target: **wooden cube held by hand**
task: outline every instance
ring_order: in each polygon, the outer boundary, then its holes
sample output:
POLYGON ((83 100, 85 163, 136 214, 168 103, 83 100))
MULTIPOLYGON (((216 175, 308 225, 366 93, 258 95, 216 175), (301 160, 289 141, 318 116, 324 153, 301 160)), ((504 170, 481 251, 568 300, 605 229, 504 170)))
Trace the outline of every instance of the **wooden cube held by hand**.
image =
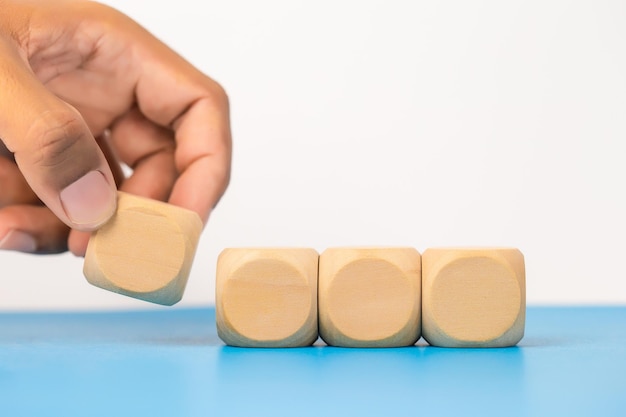
POLYGON ((298 248, 234 248, 223 250, 218 259, 216 285, 216 320, 218 335, 228 345, 244 347, 294 347, 311 345, 318 337, 317 300, 317 290, 318 254, 314 249, 298 248))
POLYGON ((91 236, 86 253, 84 265, 84 274, 90 284, 118 293, 158 304, 173 305, 182 298, 203 225, 201 219, 195 212, 165 203, 124 193, 118 191, 118 205, 116 214, 102 227, 91 236))
POLYGON ((499 248, 487 249, 442 248, 426 250, 422 256, 423 275, 422 290, 423 297, 422 312, 422 335, 432 345, 444 347, 503 347, 516 345, 523 338, 525 318, 525 272, 523 253, 516 249, 499 248))
POLYGON ((333 248, 325 250, 320 257, 319 280, 319 316, 320 336, 328 345, 348 347, 393 347, 413 345, 420 338, 421 290, 421 265, 419 252, 412 248, 333 248))

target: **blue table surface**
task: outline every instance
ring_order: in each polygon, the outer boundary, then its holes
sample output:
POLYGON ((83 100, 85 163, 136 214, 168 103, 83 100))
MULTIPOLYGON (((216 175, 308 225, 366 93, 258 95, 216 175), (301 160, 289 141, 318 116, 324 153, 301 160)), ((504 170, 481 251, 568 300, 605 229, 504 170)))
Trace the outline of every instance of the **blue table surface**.
POLYGON ((518 347, 498 349, 449 349, 426 346, 420 341, 416 347, 389 349, 352 349, 321 346, 292 349, 249 349, 226 347, 216 336, 214 309, 176 309, 136 312, 104 313, 0 313, 0 416, 179 416, 306 416, 311 415, 398 416, 421 415, 444 416, 626 416, 626 307, 528 308, 526 335, 518 347))

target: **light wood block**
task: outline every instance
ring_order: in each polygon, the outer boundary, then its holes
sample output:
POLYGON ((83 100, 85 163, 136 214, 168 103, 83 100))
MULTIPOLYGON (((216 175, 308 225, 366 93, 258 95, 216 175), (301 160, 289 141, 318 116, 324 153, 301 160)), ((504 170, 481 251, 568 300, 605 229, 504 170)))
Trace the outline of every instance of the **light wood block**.
POLYGON ((420 338, 421 310, 421 261, 419 252, 412 248, 329 248, 320 255, 319 280, 319 316, 320 336, 328 345, 348 347, 393 347, 413 345, 420 338))
POLYGON ((198 242, 203 226, 201 219, 195 212, 165 203, 119 192, 117 213, 110 220, 90 237, 85 259, 83 272, 88 281, 95 286, 121 294, 159 304, 172 305, 176 303, 182 298, 198 242))
POLYGON ((524 258, 520 250, 507 248, 448 248, 426 250, 422 255, 423 273, 422 335, 432 345, 444 347, 502 347, 515 345, 523 338, 525 319, 525 273, 524 258))
POLYGON ((228 345, 244 347, 295 347, 312 345, 318 337, 317 294, 318 253, 314 249, 298 248, 235 248, 223 250, 218 259, 216 282, 216 320, 218 335, 228 345))

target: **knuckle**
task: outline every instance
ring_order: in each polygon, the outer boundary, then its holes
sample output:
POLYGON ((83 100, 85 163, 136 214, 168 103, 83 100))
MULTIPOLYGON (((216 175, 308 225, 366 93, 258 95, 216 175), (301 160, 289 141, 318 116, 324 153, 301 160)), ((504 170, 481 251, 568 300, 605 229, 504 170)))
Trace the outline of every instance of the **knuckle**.
POLYGON ((226 110, 229 108, 229 98, 227 93, 223 86, 218 83, 213 81, 205 89, 205 94, 206 99, 212 107, 219 109, 226 110))
POLYGON ((85 128, 84 124, 78 115, 72 110, 58 112, 48 112, 36 120, 32 125, 29 131, 26 140, 32 145, 33 163, 38 165, 48 167, 54 167, 63 164, 73 156, 71 151, 81 140, 85 134, 85 128))

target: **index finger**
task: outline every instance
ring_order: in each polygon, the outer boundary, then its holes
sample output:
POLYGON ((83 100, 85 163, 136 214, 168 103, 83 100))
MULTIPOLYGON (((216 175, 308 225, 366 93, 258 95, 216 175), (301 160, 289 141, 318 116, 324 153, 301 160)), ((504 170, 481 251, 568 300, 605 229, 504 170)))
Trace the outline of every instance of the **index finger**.
POLYGON ((197 211, 204 223, 208 220, 208 216, 226 190, 230 177, 231 158, 232 148, 229 118, 224 112, 228 110, 228 104, 223 104, 221 110, 215 107, 214 98, 207 98, 196 101, 174 124, 177 146, 175 154, 175 162, 180 175, 175 183, 169 202, 197 211))
POLYGON ((220 85, 200 72, 181 57, 155 39, 149 38, 149 47, 138 52, 136 56, 142 68, 141 74, 137 82, 135 92, 139 108, 146 117, 156 123, 174 129, 176 142, 175 163, 179 174, 169 199, 170 203, 193 210, 206 222, 210 213, 227 188, 230 176, 232 146, 228 97, 220 85))

